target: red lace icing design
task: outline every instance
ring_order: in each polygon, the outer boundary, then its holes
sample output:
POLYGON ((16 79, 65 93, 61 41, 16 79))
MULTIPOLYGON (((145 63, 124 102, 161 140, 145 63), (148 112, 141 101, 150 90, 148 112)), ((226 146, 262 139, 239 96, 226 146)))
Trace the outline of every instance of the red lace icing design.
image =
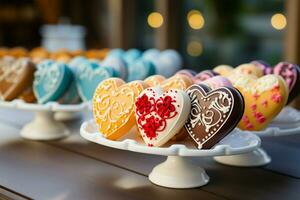
POLYGON ((136 112, 138 116, 137 124, 143 129, 146 136, 147 137, 151 140, 157 137, 157 132, 161 132, 165 129, 167 124, 166 120, 175 117, 178 113, 174 104, 176 102, 172 97, 167 95, 159 98, 156 100, 152 97, 149 98, 146 94, 143 94, 142 96, 138 98, 135 104, 136 106, 136 112))

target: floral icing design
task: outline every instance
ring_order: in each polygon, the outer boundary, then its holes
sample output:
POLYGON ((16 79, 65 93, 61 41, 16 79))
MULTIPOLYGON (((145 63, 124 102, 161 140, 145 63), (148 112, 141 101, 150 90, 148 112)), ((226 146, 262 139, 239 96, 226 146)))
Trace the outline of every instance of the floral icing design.
POLYGON ((171 96, 167 95, 163 95, 163 96, 156 99, 153 97, 149 97, 145 94, 142 95, 142 96, 138 98, 135 104, 136 106, 136 113, 138 116, 137 122, 140 127, 144 132, 146 136, 147 137, 151 140, 157 137, 159 133, 160 132, 164 131, 167 125, 167 120, 172 118, 176 116, 178 113, 175 106, 176 100, 174 100, 171 96))

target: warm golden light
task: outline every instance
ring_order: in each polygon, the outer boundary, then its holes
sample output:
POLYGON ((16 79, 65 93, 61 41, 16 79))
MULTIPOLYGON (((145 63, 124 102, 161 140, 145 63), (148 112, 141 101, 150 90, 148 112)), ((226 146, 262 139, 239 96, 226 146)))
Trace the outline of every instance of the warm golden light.
POLYGON ((205 23, 204 17, 202 15, 200 11, 196 10, 192 10, 188 12, 187 19, 189 24, 192 29, 199 29, 203 28, 203 27, 205 23))
POLYGON ((163 17, 160 13, 156 12, 152 12, 151 15, 150 13, 147 20, 150 27, 154 28, 158 28, 162 26, 163 22, 163 17))
POLYGON ((189 55, 194 57, 199 56, 201 55, 203 51, 203 47, 201 43, 197 41, 192 41, 188 43, 187 48, 187 52, 189 55))
POLYGON ((281 30, 285 28, 287 24, 287 22, 286 18, 283 14, 279 13, 275 14, 274 14, 271 19, 271 24, 273 27, 274 28, 278 30, 281 30))

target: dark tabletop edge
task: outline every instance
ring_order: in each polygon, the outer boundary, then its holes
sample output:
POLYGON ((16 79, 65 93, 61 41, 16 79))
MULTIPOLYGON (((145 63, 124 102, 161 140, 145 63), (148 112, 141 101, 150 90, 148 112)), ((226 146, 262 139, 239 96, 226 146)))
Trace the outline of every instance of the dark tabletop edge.
POLYGON ((15 191, 8 188, 4 186, 0 185, 0 199, 5 199, 22 200, 31 200, 33 199, 29 197, 15 191))

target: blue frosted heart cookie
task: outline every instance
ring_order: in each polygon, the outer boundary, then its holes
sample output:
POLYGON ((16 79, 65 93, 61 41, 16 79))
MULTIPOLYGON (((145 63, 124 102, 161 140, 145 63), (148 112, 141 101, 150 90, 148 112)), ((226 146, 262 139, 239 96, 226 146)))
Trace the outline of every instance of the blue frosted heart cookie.
POLYGON ((107 57, 101 62, 101 66, 111 67, 112 68, 117 72, 118 72, 120 78, 123 78, 121 79, 126 80, 128 75, 127 67, 123 59, 118 57, 107 57))
POLYGON ((109 67, 101 66, 97 63, 93 62, 84 62, 78 66, 75 72, 76 74, 76 82, 78 91, 80 96, 83 101, 88 101, 92 99, 93 97, 94 92, 99 83, 108 78, 113 77, 117 77, 118 75, 116 71, 113 68, 109 67))
POLYGON ((127 80, 128 82, 136 80, 143 80, 149 76, 153 75, 156 73, 154 64, 152 62, 142 59, 138 59, 138 60, 128 65, 128 76, 127 80))
POLYGON ((48 61, 42 62, 37 66, 37 69, 34 75, 34 79, 33 86, 34 93, 38 101, 38 103, 46 103, 50 101, 55 101, 60 97, 61 97, 66 90, 69 86, 72 80, 72 73, 70 69, 68 68, 66 64, 58 62, 55 62, 47 60, 48 61))
POLYGON ((131 64, 131 63, 136 61, 136 60, 142 56, 141 50, 140 52, 138 49, 131 49, 127 50, 123 55, 123 58, 127 64, 131 64))

